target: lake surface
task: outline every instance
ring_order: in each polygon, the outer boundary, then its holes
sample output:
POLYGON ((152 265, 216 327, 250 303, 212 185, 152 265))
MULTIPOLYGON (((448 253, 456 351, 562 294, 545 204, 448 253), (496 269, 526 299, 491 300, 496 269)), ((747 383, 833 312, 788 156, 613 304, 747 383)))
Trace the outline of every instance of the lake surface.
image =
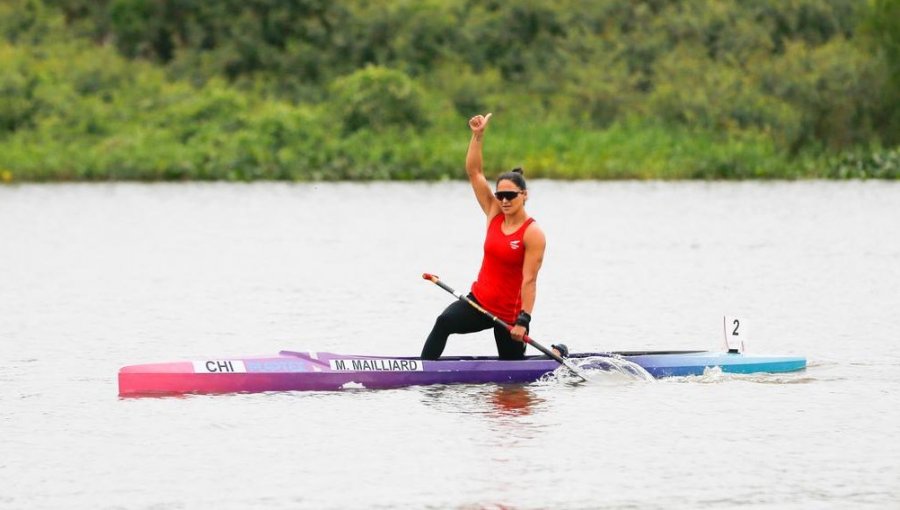
MULTIPOLYGON (((479 268, 485 221, 466 183, 408 184, 321 184, 29 185, 0 187, 0 508, 272 508, 900 508, 900 182, 697 183, 533 181, 527 208, 548 234, 531 334, 545 344, 564 341, 572 350, 721 349, 723 314, 742 316, 750 353, 804 354, 810 367, 800 374, 733 377, 718 374, 650 382, 603 376, 579 386, 551 382, 522 385, 436 386, 389 390, 118 399, 116 373, 122 365, 183 359, 310 350, 362 354, 417 355, 436 315, 454 298, 420 277, 430 271, 460 291, 469 287, 479 268)), ((494 354, 492 335, 452 336, 445 354, 494 354)))

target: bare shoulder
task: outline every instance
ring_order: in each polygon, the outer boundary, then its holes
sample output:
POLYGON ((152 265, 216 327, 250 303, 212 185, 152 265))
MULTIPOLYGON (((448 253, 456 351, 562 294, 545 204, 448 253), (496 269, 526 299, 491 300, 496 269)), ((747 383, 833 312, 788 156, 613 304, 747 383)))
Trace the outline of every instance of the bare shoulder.
POLYGON ((543 248, 546 243, 546 237, 540 225, 534 220, 526 229, 523 236, 526 246, 531 246, 543 248))

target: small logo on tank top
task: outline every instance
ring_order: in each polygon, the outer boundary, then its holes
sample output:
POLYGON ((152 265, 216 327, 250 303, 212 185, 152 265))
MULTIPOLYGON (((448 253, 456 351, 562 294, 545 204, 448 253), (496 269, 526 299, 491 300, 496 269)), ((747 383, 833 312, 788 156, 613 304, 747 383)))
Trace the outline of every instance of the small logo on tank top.
POLYGON ((520 240, 513 240, 509 242, 510 247, 512 250, 516 250, 520 248, 520 240))

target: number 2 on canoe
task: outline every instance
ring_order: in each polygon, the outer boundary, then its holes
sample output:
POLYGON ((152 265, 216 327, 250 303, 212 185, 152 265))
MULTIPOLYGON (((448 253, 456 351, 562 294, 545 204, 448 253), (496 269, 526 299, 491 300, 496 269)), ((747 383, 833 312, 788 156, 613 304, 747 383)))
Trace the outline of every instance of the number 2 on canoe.
POLYGON ((744 351, 747 339, 746 327, 744 319, 738 317, 725 315, 723 318, 723 331, 726 350, 733 353, 740 353, 744 351))

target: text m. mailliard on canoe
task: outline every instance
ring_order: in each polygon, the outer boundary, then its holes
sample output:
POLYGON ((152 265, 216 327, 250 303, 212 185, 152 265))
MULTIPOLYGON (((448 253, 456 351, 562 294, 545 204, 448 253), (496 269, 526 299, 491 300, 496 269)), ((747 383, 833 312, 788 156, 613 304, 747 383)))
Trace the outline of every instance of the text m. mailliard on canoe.
POLYGON ((330 369, 340 371, 422 371, 423 367, 421 361, 417 360, 403 359, 338 359, 329 361, 330 369))

